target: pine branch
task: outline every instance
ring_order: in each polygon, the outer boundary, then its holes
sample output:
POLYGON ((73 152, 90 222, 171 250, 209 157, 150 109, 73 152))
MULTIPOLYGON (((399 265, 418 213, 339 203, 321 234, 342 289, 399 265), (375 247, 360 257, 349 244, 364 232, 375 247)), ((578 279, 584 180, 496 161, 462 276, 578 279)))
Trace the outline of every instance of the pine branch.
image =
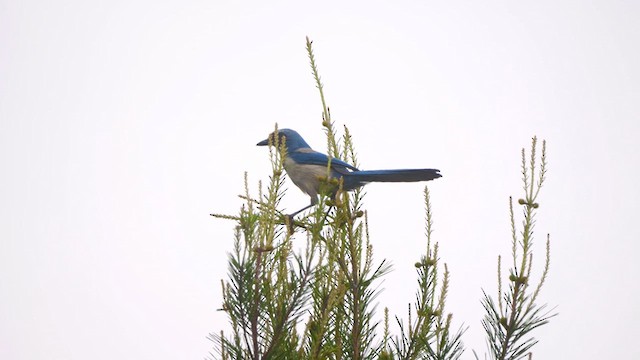
POLYGON ((550 318, 557 315, 546 309, 546 305, 540 305, 536 302, 548 274, 550 263, 550 247, 549 234, 547 238, 544 268, 533 293, 529 289, 533 264, 533 253, 535 217, 539 205, 536 201, 546 177, 547 166, 546 155, 546 142, 543 141, 540 169, 536 173, 536 154, 537 138, 533 137, 532 142, 529 161, 527 161, 525 149, 522 149, 521 173, 525 198, 517 200, 519 204, 524 206, 523 213, 522 228, 519 233, 516 229, 512 198, 509 199, 509 210, 512 239, 511 255, 513 263, 509 270, 508 283, 508 291, 503 292, 500 257, 498 257, 498 305, 488 294, 483 291, 482 305, 486 313, 482 322, 486 334, 489 353, 493 359, 506 360, 513 360, 523 358, 538 341, 530 335, 531 331, 549 322, 550 318))
POLYGON ((438 272, 439 263, 438 250, 438 243, 432 244, 432 213, 428 189, 426 186, 424 191, 426 215, 425 230, 427 241, 426 255, 422 256, 420 261, 415 264, 418 275, 418 291, 413 307, 409 304, 407 325, 400 318, 396 317, 400 332, 399 336, 392 338, 393 350, 389 353, 394 353, 398 359, 416 359, 420 358, 433 359, 458 359, 462 354, 464 350, 461 339, 464 329, 460 329, 452 335, 451 328, 452 314, 445 314, 445 306, 449 282, 449 272, 445 263, 444 268, 445 270, 441 281, 438 272), (415 320, 413 320, 412 309, 415 309, 415 320))

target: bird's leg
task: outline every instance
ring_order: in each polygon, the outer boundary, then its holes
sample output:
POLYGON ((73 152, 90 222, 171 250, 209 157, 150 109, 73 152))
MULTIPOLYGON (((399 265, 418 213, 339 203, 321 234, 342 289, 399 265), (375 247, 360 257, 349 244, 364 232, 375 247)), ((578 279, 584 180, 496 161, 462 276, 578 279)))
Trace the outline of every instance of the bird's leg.
POLYGON ((330 212, 333 206, 329 206, 329 208, 325 214, 323 220, 323 224, 325 223, 330 212))
POLYGON ((315 205, 316 204, 311 204, 295 212, 285 216, 292 218, 301 212, 315 205))
MULTIPOLYGON (((297 211, 287 215, 284 215, 285 220, 285 224, 287 225, 289 233, 293 235, 294 229, 294 217, 300 213, 312 207, 318 203, 318 198, 312 198, 310 205, 307 206, 297 211)), ((330 205, 323 217, 322 223, 323 225, 326 221, 330 212, 335 205, 330 205)))

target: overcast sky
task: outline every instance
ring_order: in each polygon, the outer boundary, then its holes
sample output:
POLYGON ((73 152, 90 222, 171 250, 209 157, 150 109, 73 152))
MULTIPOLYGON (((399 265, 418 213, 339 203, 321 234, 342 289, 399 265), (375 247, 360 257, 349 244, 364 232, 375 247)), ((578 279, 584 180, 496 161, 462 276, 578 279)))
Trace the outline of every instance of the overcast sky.
MULTIPOLYGON (((440 255, 451 271, 451 288, 447 309, 454 313, 454 324, 467 326, 465 359, 472 359, 471 349, 485 353, 482 325, 481 289, 495 293, 496 256, 510 254, 508 196, 521 197, 520 150, 535 135, 548 141, 549 179, 541 192, 536 231, 537 269, 541 269, 544 234, 551 233, 552 261, 549 279, 539 298, 561 314, 536 332, 535 359, 640 359, 640 282, 639 278, 640 146, 640 3, 636 1, 472 1, 332 2, 269 1, 250 4, 228 1, 0 1, 0 359, 202 359, 213 346, 205 337, 226 327, 219 282, 226 277, 226 254, 232 247, 234 223, 209 217, 209 213, 236 213, 245 170, 255 195, 258 181, 267 179, 270 167, 266 149, 255 146, 275 125, 297 129, 316 150, 326 151, 319 98, 311 76, 303 41, 312 37, 332 116, 338 129, 346 123, 353 135, 362 169, 436 167, 444 176, 430 184, 435 224, 434 240, 440 242, 440 255)), ((422 184, 374 184, 367 186, 366 205, 375 257, 393 262, 395 270, 385 279, 379 305, 403 317, 416 289, 413 264, 425 247, 422 184)), ((290 183, 283 205, 290 211, 308 203, 308 198, 290 183)))

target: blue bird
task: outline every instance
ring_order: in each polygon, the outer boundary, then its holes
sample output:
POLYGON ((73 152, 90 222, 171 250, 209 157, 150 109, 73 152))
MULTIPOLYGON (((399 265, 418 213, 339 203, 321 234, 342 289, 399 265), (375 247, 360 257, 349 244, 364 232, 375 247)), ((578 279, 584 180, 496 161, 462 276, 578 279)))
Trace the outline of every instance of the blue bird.
MULTIPOLYGON (((289 129, 279 129, 277 134, 281 143, 286 144, 286 152, 283 164, 284 168, 292 182, 305 193, 310 196, 311 204, 288 216, 292 217, 317 204, 321 179, 327 177, 329 157, 312 149, 296 131, 289 129)), ((339 159, 331 158, 330 178, 343 179, 343 190, 350 191, 358 188, 370 182, 413 182, 433 180, 442 176, 437 169, 409 169, 387 170, 361 170, 339 159)), ((276 132, 270 134, 268 138, 259 142, 256 146, 265 146, 275 144, 276 132)), ((335 196, 336 191, 331 195, 335 196)))

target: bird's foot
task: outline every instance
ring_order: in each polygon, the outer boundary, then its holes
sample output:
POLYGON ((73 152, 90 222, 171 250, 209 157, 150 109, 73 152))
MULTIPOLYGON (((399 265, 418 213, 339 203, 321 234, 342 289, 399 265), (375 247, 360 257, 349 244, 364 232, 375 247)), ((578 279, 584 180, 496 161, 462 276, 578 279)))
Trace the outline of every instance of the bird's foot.
POLYGON ((284 215, 284 224, 286 225, 288 232, 289 235, 293 235, 295 230, 295 224, 294 215, 284 215))

